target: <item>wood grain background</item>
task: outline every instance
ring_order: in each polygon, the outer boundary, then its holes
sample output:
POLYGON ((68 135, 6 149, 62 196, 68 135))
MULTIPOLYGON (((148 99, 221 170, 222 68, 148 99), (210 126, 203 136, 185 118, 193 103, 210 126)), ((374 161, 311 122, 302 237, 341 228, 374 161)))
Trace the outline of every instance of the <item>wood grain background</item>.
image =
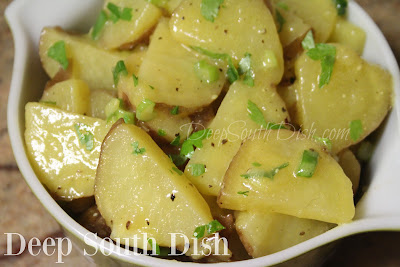
MULTIPOLYGON (((49 236, 55 237, 62 236, 61 228, 42 206, 25 183, 16 165, 10 145, 6 122, 6 109, 12 71, 14 50, 12 36, 4 17, 4 10, 11 0, 0 0, 0 7, 0 143, 0 266, 55 266, 56 256, 48 257, 42 253, 34 257, 25 252, 19 256, 2 256, 5 252, 5 232, 19 232, 27 239, 36 236, 43 240, 49 236)), ((341 242, 335 253, 326 265, 327 267, 340 266, 364 267, 373 266, 400 266, 400 233, 379 232, 363 234, 347 238, 341 242)), ((358 0, 357 2, 368 12, 385 34, 399 62, 400 59, 400 0, 358 0)), ((95 266, 82 256, 79 251, 74 250, 72 254, 64 259, 66 266, 95 266)))

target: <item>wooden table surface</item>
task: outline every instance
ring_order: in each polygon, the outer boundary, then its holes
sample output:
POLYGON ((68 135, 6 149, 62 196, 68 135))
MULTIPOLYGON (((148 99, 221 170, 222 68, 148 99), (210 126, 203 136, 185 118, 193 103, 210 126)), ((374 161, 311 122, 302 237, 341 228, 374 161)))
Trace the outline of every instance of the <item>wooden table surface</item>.
MULTIPOLYGON (((0 266, 54 266, 56 260, 55 256, 48 257, 42 253, 35 257, 29 255, 29 253, 24 253, 19 256, 3 256, 5 249, 5 232, 19 232, 27 239, 34 237, 38 237, 42 240, 49 236, 55 237, 62 236, 61 228, 42 206, 32 193, 24 181, 16 165, 11 149, 6 122, 6 108, 12 71, 14 50, 12 36, 3 15, 6 7, 12 0, 0 0, 0 7, 0 143, 0 266)), ((361 266, 400 266, 400 233, 379 232, 363 234, 347 238, 340 244, 336 252, 325 266, 350 266, 354 267, 361 266)), ((357 2, 368 12, 382 30, 389 42, 399 62, 400 59, 400 0, 358 0, 357 2)), ((81 256, 80 252, 74 250, 71 255, 65 258, 65 265, 94 266, 81 256)))

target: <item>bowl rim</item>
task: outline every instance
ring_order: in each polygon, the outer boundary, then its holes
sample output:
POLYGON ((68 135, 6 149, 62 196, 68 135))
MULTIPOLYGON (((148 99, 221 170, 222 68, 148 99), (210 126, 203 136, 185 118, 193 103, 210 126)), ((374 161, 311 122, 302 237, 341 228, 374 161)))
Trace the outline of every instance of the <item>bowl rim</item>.
MULTIPOLYGON (((110 251, 108 242, 101 243, 102 239, 92 235, 88 238, 84 239, 87 234, 91 233, 68 215, 49 194, 36 176, 26 155, 24 142, 19 123, 14 123, 20 116, 19 106, 24 77, 24 72, 29 52, 27 37, 23 24, 19 19, 18 14, 28 0, 15 0, 6 9, 5 16, 13 35, 15 49, 13 71, 7 110, 7 123, 12 149, 19 169, 25 180, 33 192, 42 204, 64 229, 88 245, 97 249, 102 248, 105 252, 111 253, 110 257, 132 264, 157 266, 192 265, 198 263, 186 263, 173 260, 166 260, 143 255, 127 256, 123 252, 110 251)), ((400 216, 360 219, 348 224, 341 225, 325 233, 282 251, 269 255, 244 261, 224 263, 214 263, 218 265, 240 266, 244 263, 256 266, 262 266, 278 264, 301 255, 309 251, 344 237, 363 232, 382 230, 400 230, 400 216)), ((370 28, 379 39, 380 44, 386 52, 384 56, 388 59, 390 69, 393 76, 394 90, 400 92, 400 77, 398 64, 388 43, 378 27, 364 10, 354 1, 349 1, 349 9, 357 12, 362 17, 366 27, 370 28)), ((400 96, 395 99, 395 106, 400 107, 400 96)), ((400 109, 397 108, 397 117, 400 118, 400 109)))

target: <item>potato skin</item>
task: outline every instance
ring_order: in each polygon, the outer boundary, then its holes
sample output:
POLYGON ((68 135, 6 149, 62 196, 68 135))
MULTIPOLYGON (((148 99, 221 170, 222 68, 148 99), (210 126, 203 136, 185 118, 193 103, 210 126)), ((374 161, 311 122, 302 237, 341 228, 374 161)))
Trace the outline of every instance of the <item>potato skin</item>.
POLYGON ((88 209, 78 218, 78 222, 84 227, 88 230, 92 232, 97 234, 100 238, 109 237, 111 233, 111 229, 107 225, 104 219, 101 215, 96 205, 94 205, 88 209))

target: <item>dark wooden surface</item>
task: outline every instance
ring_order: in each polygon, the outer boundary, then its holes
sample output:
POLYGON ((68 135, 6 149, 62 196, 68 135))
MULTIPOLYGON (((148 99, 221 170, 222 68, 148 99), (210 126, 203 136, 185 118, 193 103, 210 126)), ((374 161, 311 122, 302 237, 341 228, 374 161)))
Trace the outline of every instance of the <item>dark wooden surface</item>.
MULTIPOLYGON (((12 0, 0 0, 0 7, 0 131, 0 266, 53 266, 56 260, 55 256, 48 257, 41 253, 38 257, 33 257, 26 253, 15 257, 6 257, 2 256, 5 250, 5 232, 17 232, 28 238, 35 236, 43 239, 49 236, 58 236, 62 235, 60 227, 36 199, 24 181, 16 165, 10 145, 6 122, 6 106, 12 71, 14 50, 12 36, 9 30, 4 17, 4 9, 12 0)), ((339 246, 336 252, 326 265, 327 267, 340 266, 364 267, 373 266, 400 266, 400 233, 390 233, 381 232, 363 234, 347 238, 339 246)), ((400 0, 358 0, 357 2, 368 12, 385 34, 398 60, 400 60, 400 0)), ((88 262, 76 250, 71 255, 65 258, 65 265, 70 266, 94 266, 88 262)))

